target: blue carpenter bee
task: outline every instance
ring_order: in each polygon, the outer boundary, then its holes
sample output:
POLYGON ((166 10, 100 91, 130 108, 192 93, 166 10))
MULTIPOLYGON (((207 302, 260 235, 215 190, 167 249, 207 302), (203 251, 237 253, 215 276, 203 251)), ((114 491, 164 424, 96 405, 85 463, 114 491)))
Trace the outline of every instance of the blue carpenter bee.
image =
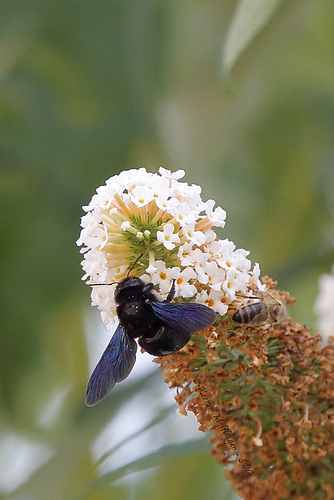
POLYGON ((168 355, 182 348, 191 339, 191 333, 207 328, 215 322, 216 318, 215 312, 205 305, 194 303, 171 303, 175 293, 175 285, 174 281, 165 301, 159 301, 153 289, 155 285, 151 283, 145 284, 139 277, 128 277, 116 285, 115 300, 117 304, 117 315, 119 319, 119 324, 115 332, 91 376, 88 382, 85 401, 88 406, 93 406, 103 399, 112 389, 116 383, 123 381, 130 373, 135 363, 137 346, 135 338, 139 337, 138 344, 150 354, 156 356, 163 356, 168 355))

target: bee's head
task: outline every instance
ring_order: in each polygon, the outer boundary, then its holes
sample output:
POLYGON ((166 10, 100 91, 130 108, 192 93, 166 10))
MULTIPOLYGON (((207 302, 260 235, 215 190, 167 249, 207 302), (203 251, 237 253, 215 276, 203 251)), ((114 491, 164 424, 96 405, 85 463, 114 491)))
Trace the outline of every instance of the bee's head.
POLYGON ((141 292, 145 285, 143 281, 138 277, 128 277, 124 279, 124 280, 117 284, 115 291, 115 301, 118 303, 125 298, 131 295, 135 292, 141 292))
POLYGON ((272 309, 270 313, 273 319, 277 322, 281 322, 285 320, 288 316, 288 313, 286 307, 282 304, 278 304, 280 305, 273 308, 272 309))
MULTIPOLYGON (((130 277, 129 275, 134 268, 136 264, 143 254, 141 254, 135 261, 131 268, 130 268, 128 272, 127 277, 118 283, 117 282, 111 283, 88 283, 92 286, 101 286, 105 285, 108 286, 113 285, 117 285, 115 291, 114 297, 116 302, 118 303, 123 300, 137 292, 141 292, 145 289, 145 285, 143 281, 138 277, 130 277)), ((150 285, 149 289, 154 286, 150 285)))

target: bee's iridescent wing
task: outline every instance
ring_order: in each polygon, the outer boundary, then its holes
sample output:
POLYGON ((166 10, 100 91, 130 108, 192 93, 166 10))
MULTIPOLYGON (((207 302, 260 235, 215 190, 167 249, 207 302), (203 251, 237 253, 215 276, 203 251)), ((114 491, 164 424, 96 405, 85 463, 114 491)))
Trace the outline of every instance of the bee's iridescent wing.
POLYGON ((214 311, 205 305, 196 303, 182 303, 160 302, 152 302, 151 305, 156 316, 173 329, 177 331, 194 332, 202 330, 212 325, 216 320, 216 315, 214 311))
POLYGON ((116 383, 125 379, 130 373, 135 363, 137 346, 136 342, 128 336, 123 326, 119 325, 94 370, 88 382, 85 401, 88 406, 93 406, 103 399, 112 389, 116 383))

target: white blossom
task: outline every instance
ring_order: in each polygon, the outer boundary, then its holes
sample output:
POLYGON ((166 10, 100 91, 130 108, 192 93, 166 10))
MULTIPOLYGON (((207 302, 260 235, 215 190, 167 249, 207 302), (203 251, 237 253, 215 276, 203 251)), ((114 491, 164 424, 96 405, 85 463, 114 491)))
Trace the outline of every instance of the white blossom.
POLYGON ((204 244, 206 240, 206 237, 204 233, 200 231, 196 231, 195 229, 195 225, 194 223, 190 223, 185 227, 183 227, 182 233, 192 245, 196 245, 200 246, 204 244))
POLYGON ((186 244, 180 246, 178 252, 178 257, 182 266, 187 266, 192 265, 191 252, 191 251, 193 247, 192 243, 188 242, 184 243, 186 244))
POLYGON ((216 202, 213 200, 208 200, 205 204, 205 211, 211 223, 216 227, 225 227, 226 211, 224 210, 220 207, 217 207, 214 211, 213 208, 216 202))
POLYGON ((148 204, 149 202, 153 200, 154 195, 153 191, 150 187, 141 185, 134 187, 131 191, 130 196, 130 200, 138 207, 144 206, 148 204))
POLYGON ((153 284, 158 285, 159 289, 162 294, 166 294, 170 291, 173 281, 172 268, 167 268, 165 262, 161 261, 155 261, 155 270, 151 276, 151 280, 153 284))
POLYGON ((319 282, 319 293, 316 299, 314 308, 315 312, 318 316, 318 325, 319 331, 322 336, 324 342, 327 343, 329 335, 334 337, 334 265, 332 268, 331 274, 325 274, 320 277, 319 282))
POLYGON ((235 299, 236 295, 236 292, 241 291, 239 292, 245 293, 247 288, 246 286, 249 281, 249 277, 241 271, 238 271, 235 267, 230 267, 226 272, 226 277, 221 288, 230 299, 231 301, 235 299))
POLYGON ((82 247, 84 279, 94 284, 91 294, 93 304, 99 307, 103 321, 111 328, 116 315, 116 305, 114 299, 115 286, 94 286, 98 284, 118 283, 124 279, 135 262, 132 273, 142 278, 145 283, 152 282, 163 300, 175 283, 175 300, 192 299, 206 304, 219 314, 224 315, 237 293, 245 293, 252 288, 264 289, 259 280, 260 270, 257 263, 253 268, 248 256, 249 252, 243 249, 237 249, 235 243, 227 239, 219 240, 213 228, 224 227, 227 213, 212 200, 202 202, 200 186, 179 181, 186 173, 182 170, 172 172, 160 166, 158 174, 147 172, 145 168, 127 170, 112 177, 96 190, 89 204, 83 208, 86 213, 81 220, 82 229, 77 244, 82 247))
POLYGON ((176 292, 175 296, 178 297, 188 298, 192 297, 196 294, 197 290, 194 284, 189 283, 190 280, 195 280, 197 276, 195 271, 192 267, 187 267, 182 270, 178 267, 174 266, 171 271, 171 277, 175 280, 176 292))
POLYGON ((222 316, 225 315, 228 309, 228 305, 224 301, 224 297, 221 292, 211 289, 209 292, 203 291, 196 295, 196 301, 204 304, 212 308, 216 312, 222 316))
POLYGON ((157 240, 162 243, 165 247, 166 249, 171 250, 174 248, 177 243, 180 243, 180 239, 178 235, 179 234, 174 233, 175 228, 173 224, 171 223, 166 223, 163 228, 163 231, 157 231, 157 240))
POLYGON ((205 266, 208 261, 209 255, 201 250, 200 248, 195 248, 191 253, 192 264, 194 267, 196 271, 199 283, 206 284, 208 283, 208 276, 205 270, 205 266))

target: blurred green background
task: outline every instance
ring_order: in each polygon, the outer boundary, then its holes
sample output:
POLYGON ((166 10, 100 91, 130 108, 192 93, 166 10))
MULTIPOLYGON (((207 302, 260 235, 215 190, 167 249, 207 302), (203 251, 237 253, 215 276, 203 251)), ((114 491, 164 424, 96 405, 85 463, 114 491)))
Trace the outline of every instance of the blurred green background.
POLYGON ((85 408, 83 400, 88 374, 96 358, 88 360, 86 337, 102 351, 109 339, 90 305, 89 290, 81 281, 80 255, 76 244, 83 205, 88 203, 97 186, 121 170, 143 166, 154 172, 162 165, 170 170, 185 169, 187 182, 202 185, 204 199, 213 198, 228 212, 227 225, 220 235, 251 251, 250 258, 298 299, 292 318, 316 328, 312 309, 321 273, 328 272, 333 262, 334 168, 334 13, 332 0, 279 2, 255 38, 244 41, 244 50, 230 72, 223 70, 222 54, 233 56, 232 36, 237 2, 209 0, 182 1, 88 0, 8 0, 0 3, 0 121, 1 319, 0 496, 16 500, 129 499, 235 499, 224 479, 224 471, 208 453, 206 441, 193 416, 182 417, 175 413, 176 404, 148 355, 140 369, 96 408, 85 408))

